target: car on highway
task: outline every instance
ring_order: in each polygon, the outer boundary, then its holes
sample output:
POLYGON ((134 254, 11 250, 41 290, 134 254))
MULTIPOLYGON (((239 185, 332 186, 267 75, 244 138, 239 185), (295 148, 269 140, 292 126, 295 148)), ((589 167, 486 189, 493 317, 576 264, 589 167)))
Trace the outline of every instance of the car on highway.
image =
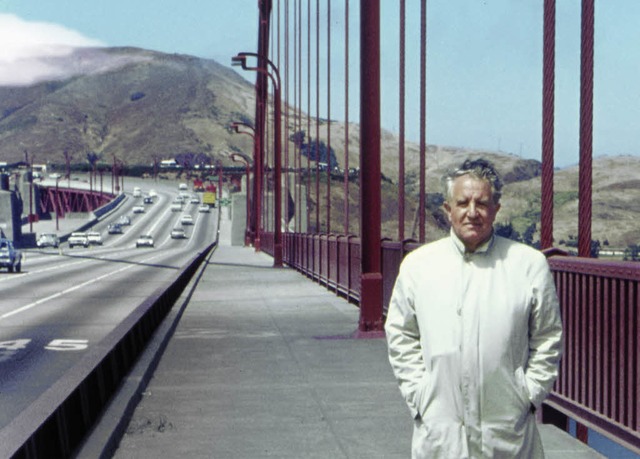
POLYGON ((131 219, 130 217, 126 215, 119 216, 118 223, 123 226, 127 226, 131 224, 131 219))
POLYGON ((143 204, 149 205, 154 203, 153 197, 149 196, 145 196, 143 199, 143 204))
POLYGON ((178 202, 173 202, 170 207, 170 210, 173 212, 178 212, 182 211, 182 204, 178 202))
POLYGON ((21 252, 17 250, 14 246, 12 241, 7 239, 0 239, 0 267, 7 268, 9 273, 21 271, 21 266, 22 256, 21 252))
POLYGON ((144 213, 145 211, 145 207, 142 205, 136 205, 134 206, 133 206, 132 210, 134 214, 139 213, 144 213))
POLYGON ((143 247, 154 247, 154 240, 151 234, 144 234, 139 236, 136 242, 136 248, 143 247))
POLYGON ((190 199, 190 203, 193 204, 200 204, 200 200, 198 196, 192 196, 190 199))
POLYGON ((188 187, 186 183, 180 183, 178 187, 179 190, 188 190, 188 187))
POLYGON ((89 241, 89 244, 96 245, 102 245, 103 242, 102 237, 100 232, 95 231, 91 231, 87 233, 87 237, 89 241))
POLYGON ((123 232, 122 225, 119 223, 113 223, 108 225, 108 234, 123 234, 123 232))
POLYGON ((192 225, 194 224, 193 219, 193 217, 189 214, 183 214, 180 221, 182 225, 192 225))
POLYGON ((157 196, 157 192, 153 189, 150 189, 148 193, 148 196, 153 198, 157 196))
POLYGON ((183 239, 187 238, 185 230, 182 228, 173 228, 171 231, 171 238, 174 239, 183 239))
POLYGON ((89 240, 86 232, 72 232, 67 241, 70 248, 81 246, 86 248, 89 247, 89 240))
POLYGON ((184 196, 180 195, 176 196, 175 197, 173 202, 175 203, 178 203, 183 204, 185 201, 184 196))
POLYGON ((42 248, 51 247, 58 248, 60 243, 59 238, 56 234, 52 233, 41 233, 36 243, 37 247, 42 248))
POLYGON ((210 212, 210 208, 209 205, 205 204, 203 204, 198 207, 198 212, 203 213, 208 213, 210 212))

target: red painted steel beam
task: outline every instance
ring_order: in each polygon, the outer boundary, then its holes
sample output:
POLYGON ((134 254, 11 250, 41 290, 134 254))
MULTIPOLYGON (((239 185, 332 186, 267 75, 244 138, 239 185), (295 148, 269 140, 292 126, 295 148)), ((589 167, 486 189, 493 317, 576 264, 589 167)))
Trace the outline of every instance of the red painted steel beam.
POLYGON ((419 177, 419 241, 424 243, 426 238, 426 154, 427 150, 426 137, 426 78, 427 40, 426 33, 427 21, 426 14, 427 4, 426 0, 421 0, 420 19, 420 122, 420 158, 419 162, 420 166, 419 177))
POLYGON ((360 152, 361 187, 360 194, 361 213, 360 217, 361 249, 361 287, 359 332, 382 331, 383 324, 382 311, 381 237, 381 172, 380 141, 381 137, 380 114, 380 0, 361 0, 360 5, 361 22, 360 33, 361 46, 360 83, 361 90, 360 111, 361 134, 360 152))
POLYGON ((593 112, 593 87, 594 65, 594 0, 582 0, 581 37, 580 114, 579 193, 578 236, 578 255, 582 257, 590 257, 591 253, 592 188, 592 144, 593 112))
MULTIPOLYGON (((262 72, 256 72, 256 100, 255 123, 254 162, 254 187, 253 194, 254 208, 252 224, 254 249, 258 251, 262 250, 260 241, 261 235, 262 203, 263 172, 265 127, 267 100, 268 95, 267 90, 267 75, 262 72)), ((269 40, 270 16, 272 8, 272 0, 259 0, 259 17, 258 54, 260 57, 257 65, 262 68, 266 68, 266 64, 263 60, 268 56, 269 46, 269 40)))
POLYGON ((553 247, 553 195, 554 189, 553 185, 554 175, 554 133, 555 57, 555 42, 556 0, 544 0, 543 37, 543 99, 542 122, 542 166, 541 189, 541 222, 540 233, 541 249, 553 247))
POLYGON ((405 234, 404 222, 405 218, 405 84, 406 62, 405 50, 406 48, 406 0, 400 0, 399 49, 399 143, 398 160, 399 164, 398 177, 398 240, 404 240, 405 234))

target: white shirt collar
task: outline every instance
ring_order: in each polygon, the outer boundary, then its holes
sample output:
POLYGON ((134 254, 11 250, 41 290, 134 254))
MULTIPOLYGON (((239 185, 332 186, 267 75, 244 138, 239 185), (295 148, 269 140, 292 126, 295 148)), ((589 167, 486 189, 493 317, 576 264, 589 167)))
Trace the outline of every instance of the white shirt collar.
POLYGON ((461 255, 467 255, 485 253, 489 251, 492 245, 496 235, 492 232, 491 237, 487 241, 482 244, 473 252, 468 252, 464 244, 458 237, 451 228, 450 233, 451 239, 454 245, 461 255))

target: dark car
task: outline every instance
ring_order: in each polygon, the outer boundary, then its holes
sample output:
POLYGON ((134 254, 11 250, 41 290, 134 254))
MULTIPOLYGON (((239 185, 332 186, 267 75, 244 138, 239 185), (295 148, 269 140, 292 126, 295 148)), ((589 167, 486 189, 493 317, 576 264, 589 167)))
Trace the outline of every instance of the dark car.
POLYGON ((119 223, 113 223, 108 226, 108 234, 122 234, 123 232, 122 225, 119 223))

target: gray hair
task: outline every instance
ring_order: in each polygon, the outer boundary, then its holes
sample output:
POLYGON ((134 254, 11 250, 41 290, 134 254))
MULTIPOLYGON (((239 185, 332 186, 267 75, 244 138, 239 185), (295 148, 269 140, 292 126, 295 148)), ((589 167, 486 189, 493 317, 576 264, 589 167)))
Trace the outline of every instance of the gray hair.
POLYGON ((470 159, 465 160, 463 164, 456 169, 446 174, 443 178, 447 199, 452 198, 452 193, 453 181, 457 178, 465 175, 469 175, 481 180, 485 180, 491 185, 492 195, 495 204, 499 203, 501 196, 501 192, 503 184, 499 175, 492 163, 482 158, 472 160, 470 159))

